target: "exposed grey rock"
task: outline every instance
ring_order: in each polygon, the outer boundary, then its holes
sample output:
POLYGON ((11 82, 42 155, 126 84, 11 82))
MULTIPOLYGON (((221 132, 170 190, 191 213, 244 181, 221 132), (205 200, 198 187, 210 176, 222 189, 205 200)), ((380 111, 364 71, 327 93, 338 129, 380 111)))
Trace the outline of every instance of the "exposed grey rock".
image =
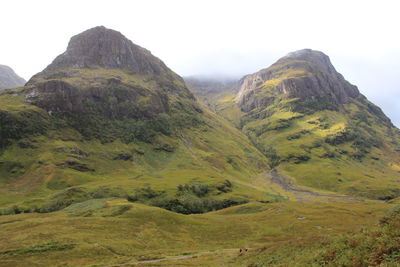
POLYGON ((101 86, 95 86, 83 90, 62 80, 50 80, 36 84, 33 88, 26 90, 26 95, 25 102, 36 105, 43 108, 48 111, 50 115, 54 112, 62 112, 85 113, 93 111, 93 107, 87 104, 89 102, 95 103, 103 108, 96 111, 108 118, 118 117, 116 118, 127 117, 134 118, 153 117, 159 113, 169 113, 169 106, 166 94, 161 92, 153 92, 142 87, 123 84, 118 80, 105 80, 101 86), (145 108, 135 103, 143 96, 147 96, 148 104, 145 108), (110 95, 116 100, 116 104, 109 104, 110 95), (132 103, 129 109, 121 103, 132 103), (109 88, 117 88, 122 88, 119 90, 112 90, 109 88))

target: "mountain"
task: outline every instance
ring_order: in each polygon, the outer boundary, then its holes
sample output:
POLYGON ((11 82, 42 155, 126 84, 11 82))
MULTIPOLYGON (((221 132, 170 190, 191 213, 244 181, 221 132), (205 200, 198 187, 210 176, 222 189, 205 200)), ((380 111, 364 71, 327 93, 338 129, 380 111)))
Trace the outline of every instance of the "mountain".
POLYGON ((199 213, 255 200, 274 201, 278 197, 252 185, 252 179, 267 168, 267 160, 251 143, 245 135, 225 121, 198 103, 181 78, 147 50, 134 44, 119 32, 103 27, 95 27, 71 38, 66 51, 55 59, 46 69, 32 77, 24 87, 0 92, 0 180, 2 196, 0 204, 5 213, 14 212, 9 208, 15 205, 21 210, 44 212, 61 210, 73 203, 95 198, 118 197, 161 207, 182 213, 199 213))
POLYGON ((16 87, 23 86, 26 82, 23 78, 19 77, 10 67, 4 65, 0 65, 0 90, 3 89, 15 88, 16 87))
POLYGON ((336 71, 328 56, 318 51, 306 49, 288 54, 269 67, 244 77, 239 81, 240 87, 238 94, 234 94, 237 89, 232 88, 230 96, 213 99, 213 105, 222 107, 216 112, 235 123, 269 159, 269 164, 283 177, 287 178, 300 186, 344 193, 348 195, 354 195, 384 199, 396 197, 400 194, 398 180, 400 176, 399 162, 400 158, 400 142, 399 131, 378 107, 366 99, 355 86, 346 81, 342 75, 336 71))
POLYGON ((28 82, 25 92, 25 102, 41 108, 53 117, 62 118, 64 122, 77 130, 87 138, 98 138, 105 142, 111 141, 117 138, 123 139, 148 141, 159 131, 169 132, 170 123, 188 123, 195 122, 202 111, 180 77, 167 68, 163 62, 154 56, 148 51, 134 44, 120 33, 103 27, 96 27, 71 38, 66 51, 55 59, 46 69, 32 77, 28 82), (130 125, 136 129, 128 129, 125 125, 130 125), (137 121, 141 121, 141 125, 137 125, 137 121), (145 129, 150 132, 144 134, 145 129))
POLYGON ((273 103, 277 95, 283 95, 287 99, 291 99, 298 98, 302 100, 306 100, 321 99, 335 105, 346 104, 350 102, 360 94, 356 86, 352 85, 344 79, 342 75, 337 72, 331 63, 329 57, 321 52, 308 49, 293 52, 280 59, 270 67, 253 74, 245 76, 242 80, 241 87, 236 99, 243 111, 248 112, 257 108, 262 108, 273 103), (270 97, 258 94, 271 93, 270 97))
MULTIPOLYGON (((373 201, 397 197, 399 176, 398 131, 380 110, 366 99, 332 67, 327 57, 319 52, 308 50, 292 54, 263 71, 244 77, 241 81, 189 78, 187 83, 199 100, 191 93, 183 80, 150 52, 134 44, 119 32, 103 27, 96 27, 72 37, 66 51, 55 59, 46 69, 32 77, 25 86, 0 91, 0 253, 0 266, 107 266, 145 264, 180 266, 254 266, 277 265, 304 254, 306 262, 329 241, 341 233, 352 232, 372 225, 400 200, 373 201), (292 253, 286 249, 289 244, 299 246, 292 253), (270 257, 268 247, 276 248, 277 253, 270 257)), ((332 249, 341 253, 336 244, 332 242, 332 249)), ((375 249, 378 257, 384 249, 375 249)))

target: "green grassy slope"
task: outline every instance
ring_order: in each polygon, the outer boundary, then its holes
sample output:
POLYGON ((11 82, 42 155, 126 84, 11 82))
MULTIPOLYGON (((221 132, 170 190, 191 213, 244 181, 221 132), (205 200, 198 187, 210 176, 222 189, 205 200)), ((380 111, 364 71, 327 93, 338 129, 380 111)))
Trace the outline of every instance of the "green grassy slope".
POLYGON ((398 149, 399 139, 398 130, 381 122, 379 117, 367 110, 360 99, 348 104, 341 106, 339 110, 316 110, 301 112, 293 110, 293 105, 281 106, 281 102, 268 108, 271 115, 263 119, 255 119, 252 115, 245 117, 243 130, 270 159, 270 167, 277 167, 290 176, 299 184, 315 188, 381 199, 394 197, 400 192, 397 192, 399 172, 398 166, 399 158, 398 149))

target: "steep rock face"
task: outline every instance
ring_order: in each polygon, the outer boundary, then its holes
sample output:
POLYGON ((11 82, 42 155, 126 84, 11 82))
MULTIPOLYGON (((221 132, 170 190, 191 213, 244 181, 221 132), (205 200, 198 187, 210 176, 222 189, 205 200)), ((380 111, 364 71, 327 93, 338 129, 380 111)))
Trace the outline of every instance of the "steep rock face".
POLYGON ((85 114, 94 112, 106 118, 112 119, 133 118, 137 119, 144 118, 151 118, 162 113, 169 113, 170 109, 167 94, 160 92, 155 92, 139 86, 136 87, 131 85, 125 84, 120 80, 116 79, 107 79, 103 85, 99 86, 90 87, 83 91, 77 86, 62 80, 51 80, 36 84, 34 89, 29 89, 24 102, 33 104, 46 109, 50 114, 54 112, 75 113, 85 114), (141 101, 146 103, 140 104, 141 101))
POLYGON ((346 81, 341 74, 337 72, 331 63, 329 57, 321 52, 309 49, 305 49, 290 53, 268 68, 253 74, 245 76, 241 81, 241 88, 236 98, 236 102, 240 105, 243 110, 247 112, 256 108, 264 108, 272 103, 277 96, 282 96, 287 99, 294 98, 299 98, 302 100, 319 99, 323 98, 333 104, 342 104, 349 103, 350 99, 359 96, 358 88, 346 81))
POLYGON ((13 88, 21 86, 23 86, 26 82, 23 78, 19 77, 10 67, 4 65, 0 65, 0 89, 6 89, 13 88))

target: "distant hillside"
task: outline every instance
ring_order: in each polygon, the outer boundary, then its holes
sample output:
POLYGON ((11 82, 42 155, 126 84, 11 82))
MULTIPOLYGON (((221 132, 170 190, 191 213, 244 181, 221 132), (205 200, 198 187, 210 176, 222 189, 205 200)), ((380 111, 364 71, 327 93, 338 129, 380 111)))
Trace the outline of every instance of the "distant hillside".
POLYGON ((0 89, 6 89, 13 88, 21 86, 23 86, 26 82, 23 78, 19 77, 10 67, 4 65, 0 65, 0 89))
POLYGON ((185 82, 189 89, 201 100, 207 103, 213 103, 212 98, 220 98, 227 94, 236 93, 239 91, 240 85, 237 79, 232 78, 216 77, 191 76, 190 76, 184 78, 185 82))
POLYGON ((229 78, 213 77, 191 76, 193 77, 184 77, 185 82, 188 87, 199 100, 210 108, 210 109, 223 116, 234 125, 238 127, 239 125, 239 118, 241 115, 241 111, 237 105, 232 105, 237 94, 239 92, 241 83, 238 79, 229 78))

